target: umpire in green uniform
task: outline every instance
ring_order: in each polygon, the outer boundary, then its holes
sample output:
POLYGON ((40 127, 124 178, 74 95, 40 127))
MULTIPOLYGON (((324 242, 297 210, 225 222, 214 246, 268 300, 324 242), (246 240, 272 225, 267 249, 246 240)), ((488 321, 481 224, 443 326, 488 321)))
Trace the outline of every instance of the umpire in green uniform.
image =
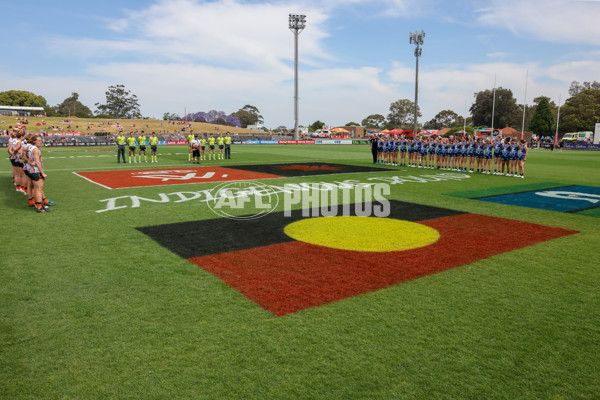
POLYGON ((117 159, 119 164, 122 156, 123 163, 126 163, 125 158, 125 149, 126 137, 122 135, 124 134, 118 133, 120 134, 116 137, 116 141, 118 149, 117 159))
POLYGON ((225 153, 224 155, 225 159, 231 159, 231 146, 232 140, 228 131, 225 138, 224 137, 225 149, 225 153))

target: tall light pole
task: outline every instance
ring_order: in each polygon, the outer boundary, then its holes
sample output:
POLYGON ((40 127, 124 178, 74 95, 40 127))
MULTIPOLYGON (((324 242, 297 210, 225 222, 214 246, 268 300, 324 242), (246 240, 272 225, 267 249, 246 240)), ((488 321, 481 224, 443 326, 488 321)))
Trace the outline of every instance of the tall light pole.
POLYGON ((295 53, 295 61, 294 65, 295 69, 295 86, 294 103, 295 101, 294 110, 294 118, 295 122, 294 131, 294 139, 297 140, 299 139, 298 125, 298 37, 300 33, 305 27, 306 19, 306 15, 296 14, 289 14, 289 29, 294 33, 295 53))
POLYGON ((413 33, 409 33, 410 43, 416 45, 415 52, 414 52, 416 59, 416 66, 415 89, 415 100, 414 123, 414 138, 416 138, 418 133, 417 129, 418 123, 417 124, 418 110, 418 76, 419 58, 421 55, 421 50, 420 46, 424 43, 425 32, 422 30, 420 33, 416 31, 413 33))

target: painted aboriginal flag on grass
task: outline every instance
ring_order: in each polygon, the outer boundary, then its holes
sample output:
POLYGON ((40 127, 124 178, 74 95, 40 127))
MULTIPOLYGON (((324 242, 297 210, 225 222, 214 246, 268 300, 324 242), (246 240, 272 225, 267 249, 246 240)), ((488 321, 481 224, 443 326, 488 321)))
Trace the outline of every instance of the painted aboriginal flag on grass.
MULTIPOLYGON (((253 220, 215 219, 137 228, 163 246, 218 277, 250 299, 276 315, 281 316, 373 291, 477 261, 485 258, 578 232, 563 229, 397 201, 390 201, 390 216, 379 220, 397 220, 419 225, 430 232, 436 232, 432 239, 411 245, 408 250, 392 250, 382 245, 383 251, 356 251, 336 247, 336 237, 331 237, 316 244, 296 239, 286 234, 286 228, 306 219, 298 209, 288 218, 282 211, 253 220)), ((412 236, 410 231, 381 237, 381 243, 400 241, 412 236)), ((347 217, 320 218, 323 227, 339 218, 347 217)), ((319 224, 313 224, 314 234, 318 237, 319 224)), ((357 229, 361 230, 359 217, 349 217, 358 219, 357 229)), ((365 222, 375 218, 364 217, 365 222)), ((351 214, 354 207, 363 205, 351 205, 351 214)))

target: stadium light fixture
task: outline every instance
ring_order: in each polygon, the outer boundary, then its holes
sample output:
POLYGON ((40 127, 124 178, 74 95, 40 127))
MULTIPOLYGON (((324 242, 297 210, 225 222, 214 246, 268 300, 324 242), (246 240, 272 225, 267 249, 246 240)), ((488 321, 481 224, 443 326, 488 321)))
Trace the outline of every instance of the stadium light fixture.
POLYGON ((303 31, 306 25, 306 16, 301 14, 289 14, 289 29, 294 33, 295 53, 294 69, 295 73, 295 83, 294 106, 294 118, 295 122, 294 127, 294 139, 297 140, 299 139, 298 123, 298 38, 299 34, 303 31))
POLYGON ((422 30, 420 33, 416 31, 413 33, 409 33, 409 40, 411 44, 415 44, 416 46, 414 53, 416 58, 416 66, 415 89, 415 99, 414 122, 414 137, 417 138, 417 130, 418 122, 417 124, 418 110, 418 80, 419 58, 421 55, 421 46, 424 42, 425 32, 422 30))

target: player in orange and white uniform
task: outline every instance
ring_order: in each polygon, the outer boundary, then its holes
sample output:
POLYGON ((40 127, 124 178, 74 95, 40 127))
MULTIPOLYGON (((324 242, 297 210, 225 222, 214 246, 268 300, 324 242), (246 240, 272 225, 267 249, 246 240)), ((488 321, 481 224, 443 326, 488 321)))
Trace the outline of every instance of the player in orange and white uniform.
POLYGON ((12 142, 12 146, 9 152, 12 156, 13 164, 13 173, 15 181, 17 187, 16 191, 22 193, 26 194, 26 189, 24 189, 24 185, 26 185, 23 172, 23 164, 22 159, 20 153, 21 147, 21 143, 23 136, 22 132, 16 131, 15 138, 12 142))
POLYGON ((31 145, 28 151, 28 158, 30 162, 27 165, 28 174, 33 183, 33 195, 35 202, 35 208, 38 213, 47 212, 49 211, 48 205, 44 201, 45 198, 44 193, 44 184, 47 177, 44 171, 43 163, 40 148, 42 145, 42 141, 40 135, 35 135, 31 145))
POLYGON ((24 183, 25 184, 29 202, 29 206, 33 207, 34 203, 33 196, 33 183, 30 177, 27 169, 30 162, 29 157, 29 149, 33 146, 32 142, 35 136, 34 134, 26 134, 21 143, 20 156, 22 160, 23 164, 23 175, 22 187, 24 183))

